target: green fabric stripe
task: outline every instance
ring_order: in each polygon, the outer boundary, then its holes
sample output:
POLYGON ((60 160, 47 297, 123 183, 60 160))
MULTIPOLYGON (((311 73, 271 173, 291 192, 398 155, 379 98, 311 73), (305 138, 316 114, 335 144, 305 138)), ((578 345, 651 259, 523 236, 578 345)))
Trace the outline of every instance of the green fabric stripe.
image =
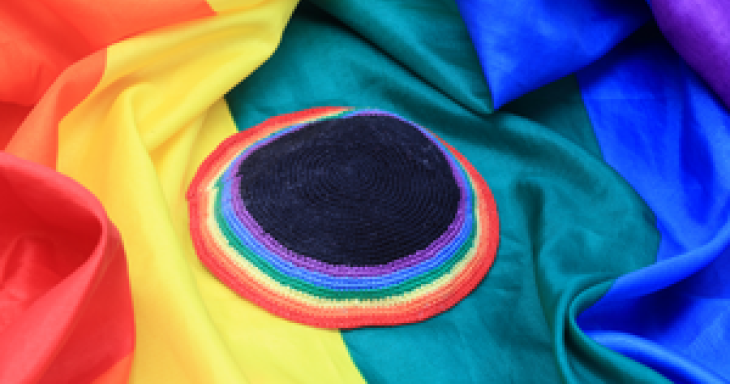
POLYGON ((566 78, 522 98, 492 114, 488 88, 456 6, 451 1, 323 0, 301 3, 285 33, 281 45, 268 62, 228 94, 227 101, 240 130, 255 125, 270 116, 316 106, 339 105, 376 108, 394 112, 431 130, 466 156, 487 181, 495 197, 500 217, 500 246, 494 266, 478 288, 452 309, 425 322, 403 326, 371 328, 343 332, 351 357, 369 383, 659 383, 665 380, 653 371, 591 341, 575 325, 576 314, 603 294, 615 277, 654 262, 659 239, 652 213, 630 186, 603 161, 574 77, 566 78))

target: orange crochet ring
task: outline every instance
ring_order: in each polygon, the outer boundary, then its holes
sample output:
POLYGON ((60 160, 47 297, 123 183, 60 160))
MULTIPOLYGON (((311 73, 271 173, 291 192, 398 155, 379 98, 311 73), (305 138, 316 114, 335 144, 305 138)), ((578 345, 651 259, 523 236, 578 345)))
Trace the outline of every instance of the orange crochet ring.
POLYGON ((499 230, 495 201, 484 179, 461 154, 426 130, 392 114, 376 110, 325 107, 279 116, 226 139, 202 164, 188 190, 191 235, 199 258, 216 277, 243 297, 283 318, 317 327, 336 328, 395 325, 421 321, 447 310, 475 289, 493 264, 498 244, 499 230), (327 222, 297 227, 297 223, 317 222, 316 215, 331 215, 332 227, 327 222), (311 241, 317 230, 323 230, 321 244, 311 241), (394 212, 418 215, 414 220, 394 212), (384 200, 385 209, 377 205, 384 200), (343 179, 351 185, 340 185, 343 179))

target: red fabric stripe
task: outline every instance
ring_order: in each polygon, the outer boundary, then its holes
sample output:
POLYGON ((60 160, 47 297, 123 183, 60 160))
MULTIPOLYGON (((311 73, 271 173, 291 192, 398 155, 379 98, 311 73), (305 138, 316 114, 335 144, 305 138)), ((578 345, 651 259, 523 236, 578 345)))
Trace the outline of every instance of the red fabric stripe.
POLYGON ((94 196, 74 181, 52 170, 4 153, 0 153, 0 222, 0 343, 0 383, 36 382, 41 383, 77 383, 88 382, 102 375, 129 355, 134 349, 134 327, 132 305, 126 261, 119 234, 94 196))

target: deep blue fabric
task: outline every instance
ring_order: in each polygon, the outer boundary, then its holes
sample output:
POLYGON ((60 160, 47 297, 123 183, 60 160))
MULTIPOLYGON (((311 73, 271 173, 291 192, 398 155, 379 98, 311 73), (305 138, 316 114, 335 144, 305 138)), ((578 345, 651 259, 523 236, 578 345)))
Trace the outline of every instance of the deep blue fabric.
POLYGON ((579 323, 585 332, 602 344, 651 366, 669 378, 679 382, 725 382, 730 380, 730 242, 730 115, 720 101, 672 49, 654 26, 647 26, 601 60, 579 72, 579 79, 585 103, 606 161, 631 183, 655 213, 662 238, 656 264, 619 278, 605 296, 580 316, 579 323))
POLYGON ((493 97, 494 108, 498 108, 510 101, 528 92, 571 73, 599 58, 652 17, 648 4, 634 0, 593 0, 589 1, 555 0, 499 1, 495 0, 456 0, 476 50, 493 97))

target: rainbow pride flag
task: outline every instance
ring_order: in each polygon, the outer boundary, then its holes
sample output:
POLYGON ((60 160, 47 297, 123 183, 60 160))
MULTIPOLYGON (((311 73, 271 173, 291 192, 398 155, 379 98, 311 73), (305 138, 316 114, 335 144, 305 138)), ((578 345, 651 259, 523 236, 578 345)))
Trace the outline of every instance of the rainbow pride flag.
MULTIPOLYGON (((656 0, 517 1, 251 0, 6 0, 0 8, 0 383, 594 383, 730 383, 730 224, 730 7, 722 1, 656 0), (427 319, 406 324, 325 329, 280 317, 238 293, 205 265, 191 233, 188 192, 199 169, 224 141, 278 116, 342 106, 386 111, 426 128, 468 163, 470 177, 480 175, 492 193, 499 221, 499 245, 488 273, 461 302, 427 319)), ((274 299, 252 289, 249 298, 274 299)))

